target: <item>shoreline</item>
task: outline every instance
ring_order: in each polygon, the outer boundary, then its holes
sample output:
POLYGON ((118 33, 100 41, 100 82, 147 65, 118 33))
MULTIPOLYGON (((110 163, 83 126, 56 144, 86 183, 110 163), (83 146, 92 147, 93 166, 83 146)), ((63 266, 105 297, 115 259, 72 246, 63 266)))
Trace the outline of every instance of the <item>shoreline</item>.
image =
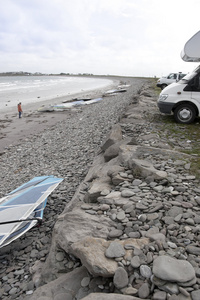
MULTIPOLYGON (((23 105, 22 102, 22 109, 23 111, 21 120, 18 117, 17 107, 12 107, 8 108, 3 111, 0 111, 0 155, 5 152, 5 150, 13 146, 21 143, 27 137, 37 134, 61 121, 65 120, 67 115, 68 111, 58 112, 39 112, 38 108, 42 106, 46 106, 56 104, 61 104, 63 100, 68 102, 75 98, 87 97, 96 98, 101 97, 105 91, 115 87, 120 84, 120 79, 115 79, 111 78, 112 84, 107 86, 88 91, 85 91, 64 96, 47 100, 42 100, 35 103, 23 105)), ((73 111, 72 107, 69 111, 73 111)))
MULTIPOLYGON (((41 99, 36 101, 38 102, 27 103, 29 104, 24 104, 22 100, 21 101, 24 109, 27 111, 37 110, 40 106, 47 105, 56 104, 60 104, 63 100, 67 101, 71 101, 74 97, 83 97, 88 96, 88 94, 95 97, 96 96, 95 94, 101 93, 108 89, 115 87, 120 83, 120 79, 116 79, 111 77, 112 78, 106 78, 104 79, 108 79, 113 83, 103 86, 104 87, 99 87, 92 89, 87 90, 83 90, 79 92, 73 92, 60 96, 53 96, 48 99, 44 99, 40 98, 41 99)), ((1 118, 5 115, 9 114, 14 113, 18 110, 17 109, 14 105, 10 107, 5 107, 2 109, 0 109, 0 118, 1 118)))

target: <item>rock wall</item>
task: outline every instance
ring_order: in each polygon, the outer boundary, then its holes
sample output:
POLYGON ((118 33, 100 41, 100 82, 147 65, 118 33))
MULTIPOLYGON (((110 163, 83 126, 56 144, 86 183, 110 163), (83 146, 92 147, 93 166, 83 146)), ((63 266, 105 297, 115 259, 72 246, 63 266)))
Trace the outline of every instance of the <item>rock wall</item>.
POLYGON ((132 103, 120 120, 112 129, 104 142, 85 179, 81 184, 73 198, 59 217, 54 229, 52 243, 49 255, 44 265, 38 264, 32 269, 34 283, 38 288, 30 299, 35 300, 83 299, 87 300, 110 299, 139 300, 143 299, 166 300, 200 300, 199 240, 200 208, 200 193, 199 182, 188 173, 188 164, 189 156, 181 154, 171 149, 170 145, 160 139, 158 135, 149 131, 151 123, 144 117, 148 107, 155 108, 155 96, 149 86, 139 94, 134 97, 132 103), (137 133, 137 127, 145 125, 145 133, 138 132, 137 139, 129 133, 137 133), (142 137, 145 144, 137 143, 142 137), (154 142, 152 147, 152 138, 154 142))

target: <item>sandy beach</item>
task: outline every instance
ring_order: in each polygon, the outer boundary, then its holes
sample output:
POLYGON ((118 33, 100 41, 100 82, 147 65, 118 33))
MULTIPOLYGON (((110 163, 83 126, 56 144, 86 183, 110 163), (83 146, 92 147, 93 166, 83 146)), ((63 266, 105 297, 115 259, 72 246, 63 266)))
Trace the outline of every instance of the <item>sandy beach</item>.
POLYGON ((41 100, 41 102, 29 104, 30 105, 22 105, 23 112, 21 120, 18 116, 17 108, 8 108, 3 111, 4 112, 0 111, 0 154, 11 145, 15 145, 22 142, 25 138, 39 133, 47 128, 49 128, 58 122, 66 119, 67 111, 59 112, 39 112, 38 109, 43 106, 47 106, 56 104, 60 104, 64 101, 70 101, 76 98, 96 98, 101 97, 104 92, 117 86, 121 81, 112 78, 110 79, 114 81, 111 85, 103 88, 96 89, 92 91, 85 91, 85 92, 67 95, 59 98, 54 98, 50 100, 41 100))

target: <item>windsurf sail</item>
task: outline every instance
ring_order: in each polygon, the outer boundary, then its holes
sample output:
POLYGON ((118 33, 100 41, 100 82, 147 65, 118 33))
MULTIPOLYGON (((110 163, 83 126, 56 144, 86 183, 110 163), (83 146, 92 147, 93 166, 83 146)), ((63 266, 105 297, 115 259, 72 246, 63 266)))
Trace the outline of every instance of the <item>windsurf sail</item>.
POLYGON ((6 196, 0 199, 0 248, 7 245, 19 237, 30 229, 43 219, 43 212, 47 202, 47 198, 52 191, 56 188, 63 179, 52 176, 39 176, 41 177, 36 177, 11 192, 6 196))

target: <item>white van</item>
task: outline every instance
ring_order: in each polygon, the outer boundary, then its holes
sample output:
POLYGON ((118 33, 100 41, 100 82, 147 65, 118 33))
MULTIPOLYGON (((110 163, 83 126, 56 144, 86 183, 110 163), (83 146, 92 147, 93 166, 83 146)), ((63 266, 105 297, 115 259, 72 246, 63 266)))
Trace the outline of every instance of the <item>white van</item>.
POLYGON ((174 117, 177 122, 182 123, 188 124, 193 122, 197 116, 200 116, 200 65, 192 72, 187 75, 177 83, 173 83, 168 86, 161 91, 157 104, 161 113, 168 114, 174 113, 174 117))
MULTIPOLYGON (((173 113, 176 121, 180 123, 188 124, 193 122, 196 117, 200 116, 200 65, 195 70, 187 75, 176 83, 171 84, 162 90, 159 97, 157 104, 161 112, 165 114, 169 114, 173 113)), ((181 53, 181 56, 184 61, 191 62, 200 62, 200 30, 185 44, 184 48, 181 53)))
POLYGON ((158 79, 156 86, 162 89, 163 89, 167 86, 172 83, 177 82, 185 76, 186 74, 181 73, 183 72, 180 72, 176 73, 170 73, 169 75, 165 76, 162 77, 158 79))

